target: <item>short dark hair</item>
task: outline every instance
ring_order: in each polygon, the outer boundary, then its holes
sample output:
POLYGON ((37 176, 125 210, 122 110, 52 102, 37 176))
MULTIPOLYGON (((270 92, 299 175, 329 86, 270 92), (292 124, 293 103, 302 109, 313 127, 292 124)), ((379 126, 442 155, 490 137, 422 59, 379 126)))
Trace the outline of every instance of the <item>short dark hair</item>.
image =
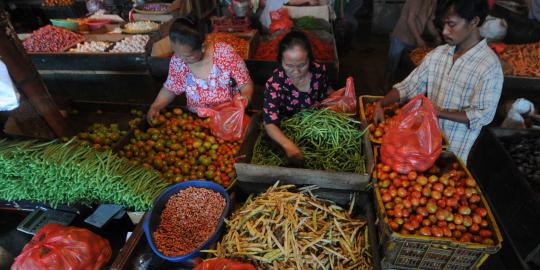
POLYGON ((279 44, 278 50, 278 54, 277 59, 278 63, 282 63, 283 55, 286 50, 290 49, 295 46, 299 46, 303 48, 307 52, 310 62, 314 62, 314 58, 311 45, 307 35, 300 31, 291 31, 283 37, 279 44))
POLYGON ((489 11, 489 7, 487 1, 488 0, 447 0, 444 4, 444 13, 447 14, 451 9, 460 17, 465 19, 470 22, 472 20, 476 17, 480 18, 478 26, 480 27, 484 22, 487 16, 489 11))
POLYGON ((201 49, 203 43, 206 37, 198 31, 196 22, 193 18, 189 17, 184 17, 178 19, 174 21, 170 28, 169 35, 171 42, 190 46, 193 49, 201 49))

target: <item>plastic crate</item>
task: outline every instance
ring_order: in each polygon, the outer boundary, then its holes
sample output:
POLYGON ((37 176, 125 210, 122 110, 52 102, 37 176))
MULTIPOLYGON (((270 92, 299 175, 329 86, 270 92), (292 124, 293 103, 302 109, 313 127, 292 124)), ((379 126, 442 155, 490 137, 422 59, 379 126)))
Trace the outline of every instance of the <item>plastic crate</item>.
POLYGON ((222 227, 223 227, 225 217, 227 216, 230 208, 230 199, 226 190, 218 184, 212 182, 201 180, 192 180, 173 185, 164 190, 155 201, 153 207, 146 215, 143 226, 147 241, 154 253, 164 260, 174 262, 184 262, 197 256, 201 250, 205 249, 217 241, 220 236, 222 227), (225 200, 226 204, 217 226, 213 234, 203 243, 196 249, 189 253, 182 256, 170 257, 163 254, 158 250, 154 243, 153 231, 155 232, 160 222, 161 214, 165 207, 166 203, 171 196, 188 187, 206 188, 217 192, 221 194, 225 200))
MULTIPOLYGON (((375 204, 378 220, 379 237, 380 245, 383 249, 382 256, 382 265, 383 269, 419 269, 442 270, 470 270, 479 268, 489 256, 496 253, 501 249, 502 243, 502 236, 489 205, 486 200, 479 187, 477 185, 477 191, 481 198, 482 205, 486 208, 489 227, 494 233, 496 240, 496 244, 492 246, 483 244, 471 243, 463 243, 454 241, 448 238, 438 238, 425 236, 405 235, 392 231, 388 224, 388 220, 376 179, 374 179, 375 204)), ((437 162, 438 164, 448 162, 459 162, 461 169, 465 171, 468 176, 473 177, 464 164, 452 152, 443 152, 437 162)), ((376 161, 378 158, 378 148, 374 150, 376 161)))
MULTIPOLYGON (((366 126, 370 124, 371 121, 368 121, 365 110, 366 110, 368 104, 373 103, 379 100, 385 98, 382 96, 363 95, 359 97, 359 101, 360 119, 364 122, 366 126)), ((449 144, 447 138, 441 130, 443 142, 442 147, 443 149, 447 149, 449 144)), ((369 138, 372 143, 380 145, 382 141, 378 139, 372 137, 370 132, 369 137, 369 138)))

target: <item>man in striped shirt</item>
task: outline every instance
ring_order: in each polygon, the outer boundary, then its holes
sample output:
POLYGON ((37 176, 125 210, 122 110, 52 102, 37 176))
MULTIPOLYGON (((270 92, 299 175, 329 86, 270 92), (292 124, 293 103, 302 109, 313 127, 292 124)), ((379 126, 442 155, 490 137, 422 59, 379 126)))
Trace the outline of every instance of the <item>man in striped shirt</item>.
POLYGON ((393 89, 376 105, 375 122, 381 121, 384 117, 382 107, 398 101, 405 101, 419 94, 425 94, 436 105, 440 128, 449 140, 449 150, 457 154, 466 163, 471 148, 477 138, 482 127, 489 124, 493 119, 501 93, 504 75, 498 57, 487 45, 485 40, 479 35, 479 28, 483 23, 488 12, 487 0, 448 0, 445 9, 443 36, 447 44, 438 47, 425 57, 422 63, 403 81, 395 85, 393 89))

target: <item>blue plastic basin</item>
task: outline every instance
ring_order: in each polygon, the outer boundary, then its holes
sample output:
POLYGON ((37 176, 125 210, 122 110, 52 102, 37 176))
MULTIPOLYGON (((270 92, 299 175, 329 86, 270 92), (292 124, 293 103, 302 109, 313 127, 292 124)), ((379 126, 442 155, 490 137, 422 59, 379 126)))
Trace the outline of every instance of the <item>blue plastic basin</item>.
POLYGON ((199 255, 200 251, 207 248, 217 241, 226 216, 228 215, 230 204, 230 199, 226 190, 220 185, 209 181, 201 180, 190 180, 170 186, 161 193, 156 199, 152 208, 147 214, 144 221, 143 226, 147 241, 154 253, 164 260, 175 262, 184 262, 199 255), (196 249, 189 253, 182 256, 170 257, 163 254, 159 251, 155 245, 153 234, 157 229, 160 223, 161 214, 165 207, 166 203, 171 196, 188 187, 206 188, 218 192, 224 197, 226 204, 217 226, 213 234, 202 244, 196 249))

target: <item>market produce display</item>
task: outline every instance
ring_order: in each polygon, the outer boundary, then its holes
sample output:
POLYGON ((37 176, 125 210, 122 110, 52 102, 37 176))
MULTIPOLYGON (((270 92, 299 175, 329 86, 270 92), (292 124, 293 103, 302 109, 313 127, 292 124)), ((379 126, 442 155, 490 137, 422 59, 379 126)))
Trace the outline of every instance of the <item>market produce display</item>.
POLYGON ((540 77, 540 42, 535 43, 518 45, 513 44, 505 46, 504 50, 499 54, 500 59, 508 64, 512 67, 512 71, 511 75, 517 76, 536 77, 540 77))
POLYGON ((370 124, 368 129, 370 133, 370 137, 378 141, 382 141, 382 138, 385 133, 387 129, 387 126, 393 117, 399 113, 399 103, 394 103, 390 105, 383 108, 384 112, 385 120, 377 125, 375 125, 373 119, 375 107, 375 103, 366 103, 365 115, 366 121, 370 124))
POLYGON ((107 126, 107 125, 96 123, 89 127, 87 131, 79 133, 76 137, 77 140, 82 144, 80 145, 91 146, 95 149, 102 149, 106 150, 111 149, 112 145, 120 140, 122 137, 127 135, 127 131, 120 130, 118 124, 111 124, 107 126))
MULTIPOLYGON (((330 62, 334 60, 334 49, 333 44, 324 42, 322 41, 313 34, 309 32, 305 32, 309 39, 311 44, 314 56, 316 60, 321 61, 330 62)), ((256 51, 255 55, 255 59, 275 61, 277 59, 278 47, 280 41, 287 33, 284 32, 275 37, 274 37, 269 40, 261 41, 256 51)))
POLYGON ((85 41, 87 42, 79 43, 75 47, 70 49, 69 52, 89 53, 94 52, 105 52, 107 48, 109 48, 112 44, 108 42, 98 41, 85 41))
POLYGON ((389 166, 382 163, 377 164, 372 176, 377 180, 376 188, 380 196, 390 229, 403 235, 418 235, 445 238, 464 243, 478 243, 493 246, 496 240, 495 234, 490 227, 487 206, 483 202, 476 182, 463 168, 457 161, 441 163, 432 167, 428 172, 422 174, 412 171, 406 175, 402 175, 395 172, 389 166))
POLYGON ((253 263, 259 269, 372 269, 367 238, 367 223, 364 219, 353 218, 351 214, 352 208, 347 211, 329 201, 322 201, 314 197, 308 189, 297 193, 289 190, 294 186, 280 186, 276 184, 264 193, 254 197, 249 197, 243 206, 234 213, 227 222, 227 232, 215 250, 207 250, 220 258, 228 258, 253 263))
POLYGON ((43 5, 46 6, 66 6, 73 5, 75 2, 75 0, 43 0, 43 5))
POLYGON ((118 42, 116 42, 114 46, 110 51, 112 53, 144 53, 145 51, 146 44, 147 44, 149 40, 149 36, 147 35, 136 35, 128 37, 127 37, 118 42))
POLYGON ((233 33, 219 32, 215 32, 207 35, 206 40, 209 43, 224 42, 228 44, 244 59, 249 59, 249 40, 243 38, 233 33))
POLYGON ((23 249, 20 255, 16 259, 10 270, 58 269, 97 270, 102 269, 109 260, 112 254, 111 246, 107 240, 85 228, 66 226, 59 224, 50 223, 43 226, 23 249))
POLYGON ((180 191, 169 198, 161 215, 159 226, 153 234, 156 246, 159 251, 165 255, 171 257, 177 257, 187 254, 201 246, 215 231, 225 208, 226 204, 225 200, 222 195, 215 191, 204 188, 189 187, 180 191))
POLYGON ((514 137, 507 138, 500 138, 504 146, 510 154, 518 169, 525 177, 535 192, 540 193, 540 139, 536 138, 514 137))
MULTIPOLYGON (((283 121, 280 126, 281 129, 287 137, 294 141, 297 146, 301 149, 305 159, 306 168, 313 169, 343 172, 366 173, 366 159, 363 153, 363 138, 365 131, 362 131, 359 123, 345 114, 338 113, 328 109, 309 109, 300 112, 290 118, 283 121)), ((279 153, 263 139, 263 134, 261 134, 254 147, 252 161, 253 164, 276 166, 284 166, 288 163, 284 153, 279 153)))
POLYGON ((48 25, 33 31, 30 37, 26 38, 23 42, 23 45, 27 52, 60 52, 65 50, 84 40, 84 36, 63 28, 48 25))
POLYGON ((146 33, 156 31, 159 29, 159 24, 156 23, 151 21, 135 21, 137 22, 132 22, 128 23, 123 27, 123 31, 129 33, 146 33))
POLYGON ((143 131, 139 129, 134 130, 133 137, 128 145, 124 146, 118 155, 128 158, 132 164, 155 169, 165 179, 170 182, 179 182, 190 179, 206 179, 228 187, 236 176, 234 169, 235 160, 234 156, 240 147, 238 142, 225 142, 211 135, 208 125, 209 119, 201 119, 185 113, 178 107, 161 115, 153 127, 143 131))
POLYGON ((18 200, 29 200, 46 203, 54 207, 60 204, 97 203, 107 203, 118 204, 137 211, 143 211, 149 209, 154 199, 168 184, 159 177, 155 172, 130 164, 127 160, 119 158, 110 151, 97 151, 91 148, 82 146, 73 139, 63 144, 53 141, 44 143, 35 141, 0 141, 0 199, 11 201, 18 200))

